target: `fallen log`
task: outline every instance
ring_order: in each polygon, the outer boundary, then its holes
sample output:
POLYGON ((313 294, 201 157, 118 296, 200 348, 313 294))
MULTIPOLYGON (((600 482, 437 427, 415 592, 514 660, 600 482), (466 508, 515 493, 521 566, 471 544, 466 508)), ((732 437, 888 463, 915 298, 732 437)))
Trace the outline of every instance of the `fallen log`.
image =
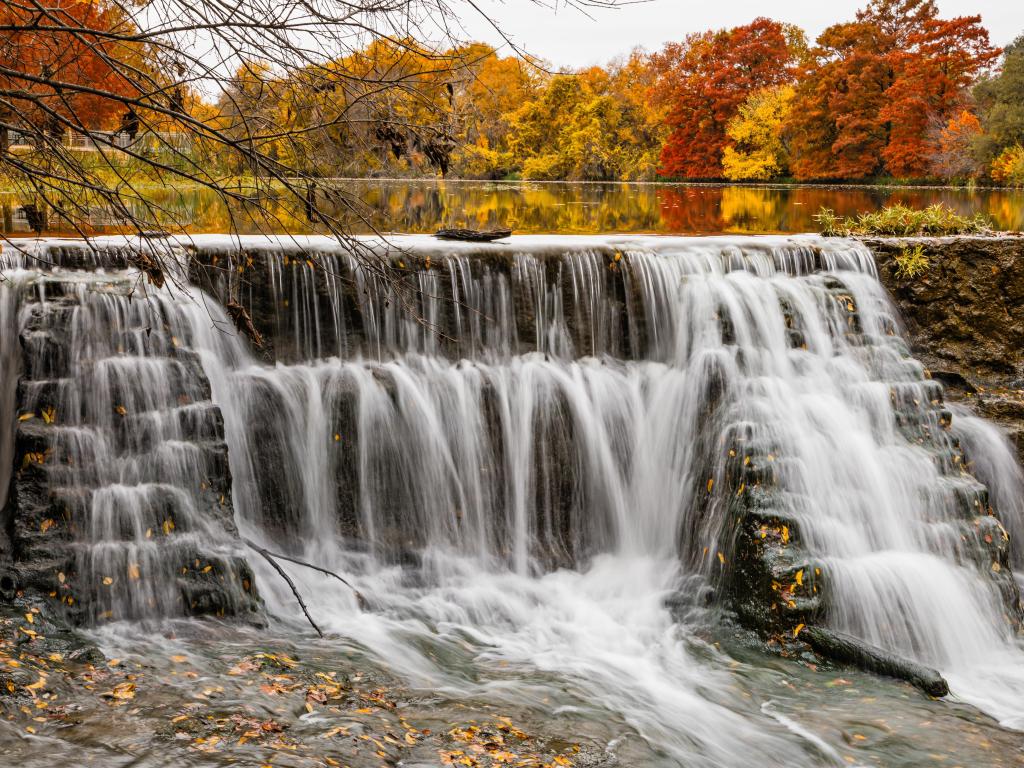
POLYGON ((949 693, 948 684, 938 671, 875 646, 861 639, 833 630, 817 627, 805 627, 798 636, 821 655, 838 662, 855 666, 866 671, 906 681, 933 697, 943 697, 949 693))
POLYGON ((438 239, 449 240, 455 240, 473 242, 490 242, 509 237, 512 233, 512 229, 488 230, 484 231, 468 229, 450 228, 441 228, 435 235, 438 239))

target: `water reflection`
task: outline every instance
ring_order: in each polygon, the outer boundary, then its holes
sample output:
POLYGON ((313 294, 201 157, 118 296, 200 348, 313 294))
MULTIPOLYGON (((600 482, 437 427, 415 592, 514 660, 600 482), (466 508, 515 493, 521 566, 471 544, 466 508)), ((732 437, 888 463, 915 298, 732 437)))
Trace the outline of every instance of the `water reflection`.
MULTIPOLYGON (((523 233, 649 233, 682 234, 806 232, 816 230, 814 215, 824 206, 846 215, 875 210, 897 202, 917 208, 940 202, 963 214, 986 213, 1000 230, 1024 230, 1024 190, 979 190, 936 188, 820 187, 768 187, 615 183, 526 183, 378 180, 340 180, 317 188, 318 204, 354 231, 431 232, 442 226, 485 228, 508 227, 523 233)), ((288 202, 282 193, 263 194, 226 203, 214 193, 199 187, 152 190, 135 207, 137 216, 173 231, 254 233, 273 232, 312 233, 325 230, 324 225, 309 221, 303 205, 288 202)), ((114 232, 125 226, 122 214, 100 206, 86 206, 86 214, 77 216, 80 225, 96 232, 114 232)), ((31 218, 13 195, 0 195, 0 205, 4 207, 3 232, 31 233, 31 218)), ((49 233, 77 235, 76 228, 51 212, 46 221, 49 233)))

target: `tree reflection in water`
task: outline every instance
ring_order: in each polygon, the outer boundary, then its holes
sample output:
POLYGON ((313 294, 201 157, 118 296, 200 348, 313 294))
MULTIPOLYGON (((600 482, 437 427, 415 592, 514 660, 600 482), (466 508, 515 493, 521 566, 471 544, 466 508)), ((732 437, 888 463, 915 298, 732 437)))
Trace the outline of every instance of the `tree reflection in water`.
MULTIPOLYGON (((357 232, 432 232, 442 226, 477 228, 511 228, 520 233, 657 233, 661 234, 782 233, 816 231, 815 215, 823 206, 847 216, 898 203, 919 208, 939 202, 963 214, 986 213, 1000 230, 1024 230, 1024 190, 983 190, 932 188, 735 186, 616 183, 564 183, 407 180, 339 180, 321 183, 318 201, 349 222, 350 229, 357 232), (332 202, 332 187, 358 192, 362 204, 354 211, 332 202)), ((193 232, 316 233, 317 226, 306 219, 304 211, 271 196, 227 207, 214 193, 198 188, 152 190, 151 197, 168 213, 168 230, 184 227, 193 232)), ((2 231, 13 234, 30 233, 29 225, 15 198, 0 195, 4 212, 2 231)), ((122 218, 98 208, 90 218, 95 233, 117 232, 122 218)), ((72 228, 50 220, 51 234, 77 234, 72 228)))

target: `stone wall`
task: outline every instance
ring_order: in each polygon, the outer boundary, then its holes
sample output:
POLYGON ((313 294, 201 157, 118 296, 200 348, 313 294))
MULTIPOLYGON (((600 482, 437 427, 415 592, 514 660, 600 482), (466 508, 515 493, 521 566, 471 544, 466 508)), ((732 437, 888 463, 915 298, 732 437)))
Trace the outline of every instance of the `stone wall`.
POLYGON ((892 238, 863 240, 876 254, 880 277, 901 312, 913 352, 946 387, 949 399, 968 403, 980 414, 1002 425, 1008 431, 1024 463, 1024 235, 934 237, 930 238, 892 238), (920 246, 930 262, 925 272, 912 278, 897 275, 897 258, 903 251, 920 246))

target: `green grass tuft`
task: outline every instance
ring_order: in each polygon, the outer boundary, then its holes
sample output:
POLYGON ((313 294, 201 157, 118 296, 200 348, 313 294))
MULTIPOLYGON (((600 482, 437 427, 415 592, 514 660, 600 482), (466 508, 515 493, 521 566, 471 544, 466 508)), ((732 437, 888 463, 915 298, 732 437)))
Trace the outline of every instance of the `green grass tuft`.
POLYGON ((902 205, 889 206, 878 211, 861 214, 855 217, 841 217, 829 208, 822 208, 815 217, 824 236, 841 237, 859 235, 892 236, 929 236, 988 233, 992 231, 991 221, 981 213, 968 217, 963 216, 941 204, 936 204, 921 210, 912 209, 902 205))
POLYGON ((919 244, 912 248, 904 248, 895 258, 896 269, 895 273, 897 278, 912 279, 925 272, 930 265, 928 257, 922 245, 919 244))

